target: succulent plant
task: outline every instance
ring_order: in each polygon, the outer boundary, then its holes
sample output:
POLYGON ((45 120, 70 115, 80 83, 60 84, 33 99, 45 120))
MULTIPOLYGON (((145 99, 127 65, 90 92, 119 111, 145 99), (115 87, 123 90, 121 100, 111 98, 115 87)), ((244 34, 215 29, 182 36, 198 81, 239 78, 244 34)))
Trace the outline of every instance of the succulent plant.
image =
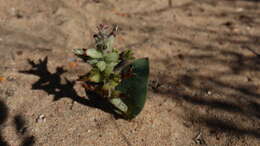
POLYGON ((113 110, 127 119, 131 119, 138 115, 142 109, 144 105, 146 98, 147 87, 149 72, 149 62, 148 58, 139 59, 135 60, 133 52, 130 50, 121 51, 113 47, 113 43, 116 36, 118 29, 117 25, 111 28, 106 25, 98 25, 98 33, 94 35, 95 43, 95 48, 91 48, 87 49, 83 48, 73 50, 74 54, 76 55, 92 66, 92 68, 86 75, 80 76, 79 81, 83 81, 83 86, 86 91, 92 91, 96 93, 104 98, 114 106, 113 110))

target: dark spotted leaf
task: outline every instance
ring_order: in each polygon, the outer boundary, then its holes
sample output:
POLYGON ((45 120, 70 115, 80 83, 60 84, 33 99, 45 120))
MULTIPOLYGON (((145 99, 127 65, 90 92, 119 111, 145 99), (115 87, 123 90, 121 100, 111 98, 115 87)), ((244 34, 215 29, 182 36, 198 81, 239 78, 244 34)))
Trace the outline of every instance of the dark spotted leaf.
POLYGON ((124 70, 129 70, 129 68, 132 68, 133 76, 122 81, 116 88, 118 90, 123 93, 126 97, 120 98, 115 98, 110 100, 110 101, 115 107, 119 109, 126 118, 131 119, 138 115, 140 113, 144 106, 146 100, 149 71, 149 62, 148 58, 143 58, 141 59, 135 60, 132 64, 128 65, 124 70))

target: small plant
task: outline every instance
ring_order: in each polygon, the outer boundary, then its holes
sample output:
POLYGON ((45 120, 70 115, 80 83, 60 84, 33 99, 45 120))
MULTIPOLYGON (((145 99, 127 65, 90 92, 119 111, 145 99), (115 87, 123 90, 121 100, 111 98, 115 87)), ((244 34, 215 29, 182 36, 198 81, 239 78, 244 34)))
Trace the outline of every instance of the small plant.
POLYGON ((133 52, 130 50, 121 51, 113 47, 113 43, 118 29, 117 25, 111 28, 106 25, 98 25, 98 33, 94 35, 95 43, 95 48, 84 49, 86 48, 72 50, 74 53, 76 55, 92 66, 92 69, 86 74, 80 77, 79 80, 83 82, 83 86, 87 92, 91 91, 96 93, 104 98, 114 106, 113 110, 127 119, 131 119, 138 115, 142 109, 144 105, 146 98, 148 77, 149 73, 149 62, 148 58, 144 58, 135 60, 133 52))

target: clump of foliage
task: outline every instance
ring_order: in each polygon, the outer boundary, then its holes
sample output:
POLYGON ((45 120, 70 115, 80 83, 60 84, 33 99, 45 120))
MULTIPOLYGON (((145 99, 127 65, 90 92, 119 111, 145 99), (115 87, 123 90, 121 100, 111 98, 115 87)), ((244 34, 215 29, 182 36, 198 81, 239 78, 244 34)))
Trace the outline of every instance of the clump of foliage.
POLYGON ((95 48, 91 48, 87 49, 83 48, 73 50, 74 54, 76 55, 92 66, 92 69, 86 74, 80 77, 80 81, 84 82, 84 87, 87 91, 91 91, 96 93, 106 99, 116 108, 113 110, 120 114, 126 118, 130 119, 136 116, 142 109, 144 105, 146 98, 147 86, 149 70, 149 63, 148 58, 139 59, 135 60, 134 54, 131 50, 127 50, 121 51, 113 47, 113 43, 115 39, 118 29, 117 25, 111 28, 106 25, 98 25, 98 33, 94 34, 95 44, 95 48))

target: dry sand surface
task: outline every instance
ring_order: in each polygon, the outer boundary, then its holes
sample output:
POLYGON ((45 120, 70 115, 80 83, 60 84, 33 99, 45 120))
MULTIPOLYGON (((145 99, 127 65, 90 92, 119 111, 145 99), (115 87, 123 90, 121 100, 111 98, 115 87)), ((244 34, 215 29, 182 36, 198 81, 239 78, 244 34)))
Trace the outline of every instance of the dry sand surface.
POLYGON ((0 145, 23 146, 165 146, 260 146, 260 0, 108 0, 0 0, 0 145), (116 43, 117 48, 134 50, 136 57, 150 57, 150 82, 147 102, 141 114, 131 121, 116 118, 102 107, 102 103, 91 101, 85 94, 80 84, 74 82, 77 77, 88 71, 90 67, 82 62, 74 56, 71 50, 75 48, 92 47, 94 42, 92 36, 96 31, 96 26, 101 23, 110 25, 117 24, 120 30, 116 43))

